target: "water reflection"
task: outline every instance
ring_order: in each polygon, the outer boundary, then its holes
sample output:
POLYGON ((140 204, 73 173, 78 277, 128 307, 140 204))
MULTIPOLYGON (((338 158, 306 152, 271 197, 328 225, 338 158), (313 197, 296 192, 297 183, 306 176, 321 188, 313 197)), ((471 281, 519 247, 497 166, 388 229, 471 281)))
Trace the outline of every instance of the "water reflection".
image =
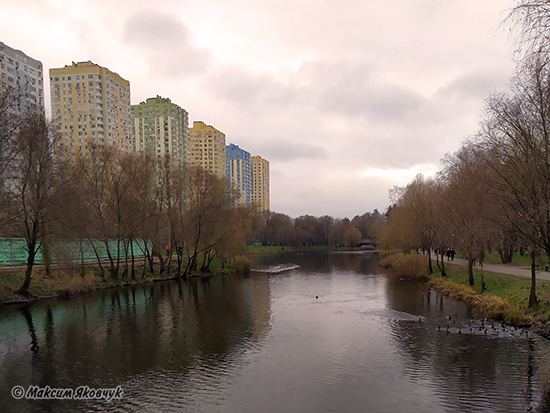
POLYGON ((377 261, 377 253, 373 251, 358 251, 332 251, 328 253, 324 252, 308 252, 271 254, 254 257, 255 267, 259 269, 277 265, 281 263, 286 263, 291 262, 299 265, 301 273, 332 273, 336 271, 347 271, 359 274, 378 274, 377 261))
MULTIPOLYGON (((115 387, 124 379, 151 371, 172 371, 184 373, 200 358, 216 362, 226 359, 265 336, 270 328, 270 298, 268 278, 264 275, 235 282, 229 277, 217 277, 165 283, 155 283, 86 295, 67 300, 54 300, 21 307, 18 312, 15 308, 2 309, 0 325, 0 389, 7 395, 13 386, 20 385, 26 388, 30 385, 73 388, 79 385, 115 387)), ((11 399, 10 403, 18 410, 30 408, 28 403, 11 399)))
POLYGON ((256 257, 256 269, 295 262, 299 268, 277 274, 254 272, 248 276, 230 276, 171 281, 98 292, 65 300, 50 300, 27 306, 5 308, 0 311, 0 392, 6 411, 193 411, 204 412, 279 411, 397 411, 420 412, 505 411, 543 411, 536 364, 537 350, 531 339, 508 336, 504 339, 473 334, 445 333, 449 314, 458 326, 480 317, 476 311, 427 289, 425 285, 378 273, 374 253, 315 253, 256 257), (82 385, 98 388, 122 386, 125 398, 108 403, 100 401, 16 400, 9 395, 14 385, 75 388, 82 385))
POLYGON ((498 339, 495 335, 489 336, 469 330, 467 326, 481 324, 478 320, 481 316, 477 311, 428 289, 420 284, 390 276, 388 280, 388 302, 391 307, 407 312, 426 314, 426 318, 419 322, 396 321, 391 323, 393 341, 398 348, 406 366, 404 370, 412 380, 423 382, 432 392, 433 410, 474 411, 540 411, 546 411, 546 406, 538 405, 541 396, 537 379, 533 373, 536 350, 532 340, 517 332, 509 333, 498 339))

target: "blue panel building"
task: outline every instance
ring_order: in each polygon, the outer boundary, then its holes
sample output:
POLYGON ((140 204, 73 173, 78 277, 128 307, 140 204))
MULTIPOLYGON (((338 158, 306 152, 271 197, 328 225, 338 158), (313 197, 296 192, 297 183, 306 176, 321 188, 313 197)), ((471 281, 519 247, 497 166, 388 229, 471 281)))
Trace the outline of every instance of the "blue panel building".
POLYGON ((251 204, 252 186, 252 166, 250 153, 231 143, 230 145, 226 146, 226 172, 230 193, 234 200, 236 205, 243 206, 248 206, 251 204))

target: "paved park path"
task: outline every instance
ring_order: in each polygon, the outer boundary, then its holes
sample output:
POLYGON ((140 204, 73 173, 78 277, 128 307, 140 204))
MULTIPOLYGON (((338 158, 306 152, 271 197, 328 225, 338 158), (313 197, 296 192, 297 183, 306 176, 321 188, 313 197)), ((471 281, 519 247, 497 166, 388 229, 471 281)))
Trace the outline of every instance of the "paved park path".
MULTIPOLYGON (((524 267, 515 265, 505 264, 494 264, 490 261, 484 261, 483 267, 484 271, 488 271, 497 273, 508 274, 527 278, 531 278, 531 271, 530 267, 524 267)), ((545 280, 550 281, 550 272, 540 270, 536 270, 536 276, 537 280, 545 280)), ((452 264, 467 267, 468 264, 466 259, 456 259, 456 257, 453 261, 449 261, 445 260, 445 264, 452 264)), ((476 266, 474 266, 474 269, 480 270, 479 263, 476 262, 476 266)), ((543 267, 540 268, 544 269, 543 267)))

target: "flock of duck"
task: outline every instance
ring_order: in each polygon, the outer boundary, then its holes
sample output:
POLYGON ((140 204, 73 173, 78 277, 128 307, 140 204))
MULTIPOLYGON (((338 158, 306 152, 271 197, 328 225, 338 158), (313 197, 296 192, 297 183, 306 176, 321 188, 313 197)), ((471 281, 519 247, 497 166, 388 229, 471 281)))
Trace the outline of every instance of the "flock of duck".
POLYGON ((453 318, 457 316, 456 314, 451 314, 446 317, 446 325, 437 325, 437 331, 446 333, 447 334, 468 334, 489 336, 493 338, 504 337, 529 337, 533 334, 530 330, 495 322, 487 318, 478 320, 472 318, 466 321, 458 321, 453 318))

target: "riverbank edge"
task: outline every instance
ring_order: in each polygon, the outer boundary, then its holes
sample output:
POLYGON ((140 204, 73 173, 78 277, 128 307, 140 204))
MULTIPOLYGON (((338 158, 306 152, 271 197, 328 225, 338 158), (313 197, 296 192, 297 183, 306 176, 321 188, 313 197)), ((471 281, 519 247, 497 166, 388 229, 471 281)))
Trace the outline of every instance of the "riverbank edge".
MULTIPOLYGON (((68 286, 56 290, 52 293, 44 294, 40 294, 34 293, 27 296, 17 294, 15 290, 10 292, 11 299, 1 301, 0 305, 7 306, 26 304, 46 299, 65 298, 102 290, 113 289, 122 287, 143 285, 158 282, 169 281, 187 278, 189 279, 196 278, 206 278, 214 276, 234 274, 238 272, 232 268, 220 271, 207 273, 195 273, 191 274, 186 277, 176 276, 172 274, 158 275, 151 277, 141 278, 137 277, 134 279, 128 277, 115 279, 110 278, 100 279, 95 279, 83 285, 79 283, 72 287, 68 286)), ((46 278, 42 273, 36 277, 33 274, 33 282, 46 278)), ((70 276, 65 275, 58 278, 62 281, 65 278, 70 276)), ((79 275, 74 275, 73 278, 82 277, 79 275)), ((86 274, 89 278, 91 274, 86 274)), ((54 275, 51 279, 56 279, 54 275)), ((96 278, 98 276, 91 276, 96 278)))
POLYGON ((480 311, 485 317, 503 322, 509 325, 529 329, 546 339, 550 339, 550 323, 548 319, 543 317, 536 317, 528 314, 519 306, 511 304, 507 299, 491 294, 479 294, 470 286, 446 279, 440 275, 430 275, 426 282, 429 288, 432 288, 440 294, 453 299, 458 300, 480 311))
MULTIPOLYGON (((115 279, 108 277, 104 279, 88 274, 89 280, 83 283, 79 275, 68 275, 64 274, 47 277, 43 274, 42 266, 37 265, 33 271, 33 279, 30 284, 35 287, 45 280, 51 281, 57 278, 60 282, 73 280, 77 280, 76 285, 70 286, 65 285, 47 294, 32 293, 27 296, 23 296, 15 293, 22 283, 22 277, 16 288, 4 293, 0 292, 0 306, 5 306, 26 304, 46 299, 59 298, 66 298, 101 290, 111 289, 128 286, 175 280, 185 278, 171 275, 162 275, 158 274, 152 277, 132 279, 128 277, 115 279)), ((372 250, 372 248, 364 248, 304 247, 278 246, 247 246, 240 257, 247 257, 266 254, 287 253, 302 251, 357 251, 372 250)), ((186 278, 196 278, 235 274, 243 271, 233 268, 204 273, 192 273, 186 278)), ((22 275, 26 269, 23 265, 19 267, 5 267, 1 270, 16 272, 20 271, 22 275)), ((88 264, 87 269, 92 273, 99 268, 95 264, 88 264)))

